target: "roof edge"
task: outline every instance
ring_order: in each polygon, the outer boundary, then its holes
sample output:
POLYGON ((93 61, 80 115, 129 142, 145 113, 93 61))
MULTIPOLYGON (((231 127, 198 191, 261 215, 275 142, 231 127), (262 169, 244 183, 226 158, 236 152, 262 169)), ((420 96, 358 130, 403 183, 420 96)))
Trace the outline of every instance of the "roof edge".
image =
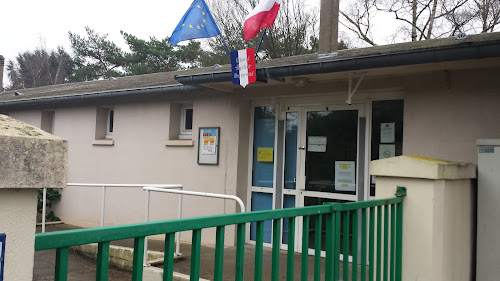
POLYGON ((128 97, 149 97, 160 96, 172 93, 177 93, 197 91, 204 91, 208 89, 202 87, 189 85, 177 85, 173 86, 167 86, 129 90, 109 91, 74 95, 42 97, 30 99, 14 100, 0 102, 0 110, 5 110, 20 109, 35 106, 55 106, 66 105, 83 102, 95 102, 112 99, 128 97))
MULTIPOLYGON (((500 39, 490 41, 466 42, 459 44, 426 48, 385 54, 369 55, 342 59, 310 62, 306 63, 267 67, 260 68, 256 70, 258 81, 281 78, 317 74, 350 71, 355 71, 378 68, 402 66, 465 60, 500 57, 500 39)), ((199 85, 208 83, 227 82, 232 81, 232 75, 230 71, 225 72, 205 73, 190 75, 175 75, 174 78, 180 83, 184 85, 199 85)))

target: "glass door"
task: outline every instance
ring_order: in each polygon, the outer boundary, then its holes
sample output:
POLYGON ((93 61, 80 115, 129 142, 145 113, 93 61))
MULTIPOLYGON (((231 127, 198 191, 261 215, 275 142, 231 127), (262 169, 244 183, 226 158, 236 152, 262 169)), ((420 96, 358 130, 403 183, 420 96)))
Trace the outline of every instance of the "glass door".
MULTIPOLYGON (((285 116, 286 131, 285 135, 284 168, 283 207, 320 205, 326 202, 342 202, 357 201, 358 187, 357 181, 358 175, 359 155, 358 151, 359 143, 359 122, 362 106, 351 105, 353 106, 326 106, 291 108, 284 112, 285 116)), ((309 231, 309 249, 314 248, 315 226, 315 220, 310 220, 309 231)), ((324 251, 326 235, 326 224, 323 220, 322 227, 321 244, 324 251)), ((297 241, 297 249, 301 249, 301 233, 296 233, 297 241)), ((283 233, 283 243, 287 243, 287 234, 283 233)))

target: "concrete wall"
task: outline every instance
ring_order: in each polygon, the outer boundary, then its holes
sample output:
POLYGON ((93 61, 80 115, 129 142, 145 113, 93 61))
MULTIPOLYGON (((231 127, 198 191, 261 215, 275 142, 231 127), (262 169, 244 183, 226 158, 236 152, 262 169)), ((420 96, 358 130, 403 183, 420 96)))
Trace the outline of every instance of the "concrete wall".
POLYGON ((407 193, 403 203, 403 235, 402 280, 469 281, 472 267, 471 261, 472 249, 472 185, 471 178, 475 178, 476 170, 475 166, 401 156, 393 158, 375 161, 371 161, 371 174, 377 177, 377 189, 376 198, 380 199, 393 197, 395 191, 398 186, 406 187, 407 193))
POLYGON ((422 75, 406 80, 407 95, 405 101, 404 135, 403 154, 410 155, 415 155, 477 164, 477 149, 475 144, 477 139, 500 138, 500 131, 498 125, 500 118, 500 83, 495 82, 500 76, 500 69, 489 70, 453 71, 448 74, 444 72, 422 75))
POLYGON ((27 281, 33 279, 34 248, 37 207, 37 190, 44 187, 55 188, 64 188, 67 181, 67 160, 68 145, 66 141, 48 134, 39 129, 0 114, 0 233, 5 234, 5 248, 3 280, 12 280, 27 281))

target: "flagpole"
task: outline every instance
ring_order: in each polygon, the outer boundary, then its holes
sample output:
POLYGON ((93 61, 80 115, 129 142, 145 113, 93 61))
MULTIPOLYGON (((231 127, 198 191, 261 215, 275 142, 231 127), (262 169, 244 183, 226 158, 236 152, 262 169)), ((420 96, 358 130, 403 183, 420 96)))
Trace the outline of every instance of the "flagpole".
POLYGON ((223 42, 226 47, 229 54, 231 53, 230 49, 223 36, 221 32, 220 35, 220 36, 223 42))
POLYGON ((255 56, 257 57, 259 51, 264 38, 267 32, 268 28, 265 28, 260 40, 257 50, 256 49, 255 56))

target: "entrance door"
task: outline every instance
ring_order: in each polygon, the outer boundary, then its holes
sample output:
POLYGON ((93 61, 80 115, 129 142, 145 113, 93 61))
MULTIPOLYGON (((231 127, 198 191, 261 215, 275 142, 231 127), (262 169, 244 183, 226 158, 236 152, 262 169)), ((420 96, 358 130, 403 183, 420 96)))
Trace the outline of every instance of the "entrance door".
MULTIPOLYGON (((363 184, 359 183, 360 166, 364 166, 364 157, 360 157, 359 149, 364 150, 364 122, 362 106, 350 105, 352 106, 324 106, 287 108, 283 110, 286 127, 285 137, 283 207, 292 204, 292 200, 296 202, 298 207, 316 205, 320 205, 326 202, 341 202, 358 201, 358 196, 363 193, 363 184), (360 142, 360 132, 362 138, 360 142)), ((310 220, 309 231, 309 249, 314 248, 315 220, 310 220)), ((325 250, 326 223, 323 217, 321 241, 322 249, 325 250)), ((301 233, 297 233, 297 249, 301 249, 301 233)), ((361 178, 365 177, 363 170, 361 170, 361 178)), ((284 232, 284 238, 288 237, 284 232)))

